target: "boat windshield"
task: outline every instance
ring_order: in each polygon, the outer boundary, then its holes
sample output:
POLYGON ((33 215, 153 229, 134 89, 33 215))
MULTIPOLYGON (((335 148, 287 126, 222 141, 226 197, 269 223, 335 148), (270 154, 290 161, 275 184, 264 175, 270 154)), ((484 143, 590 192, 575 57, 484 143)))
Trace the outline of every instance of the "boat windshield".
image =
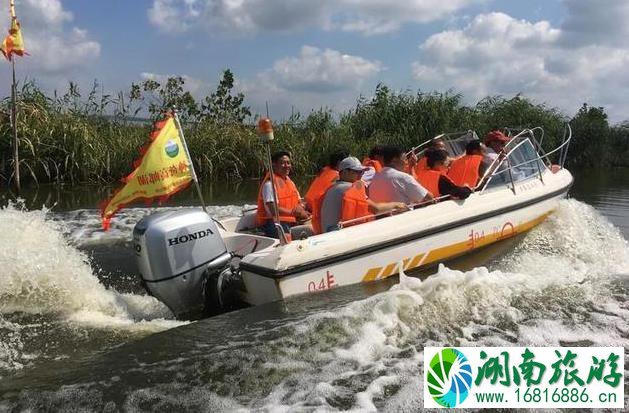
POLYGON ((486 187, 493 187, 507 184, 511 184, 535 176, 539 176, 547 167, 540 157, 530 136, 526 135, 518 135, 509 142, 505 148, 506 155, 496 160, 490 168, 491 174, 487 183, 486 187))
POLYGON ((467 143, 473 140, 478 140, 478 135, 472 130, 465 131, 442 134, 423 142, 419 145, 411 149, 407 154, 414 153, 420 158, 429 147, 431 143, 437 140, 442 140, 445 144, 450 157, 456 158, 464 154, 467 143))
POLYGON ((465 154, 465 150, 468 143, 473 140, 478 140, 477 134, 473 131, 462 132, 459 136, 449 136, 444 138, 448 151, 450 156, 454 158, 461 156, 465 154))

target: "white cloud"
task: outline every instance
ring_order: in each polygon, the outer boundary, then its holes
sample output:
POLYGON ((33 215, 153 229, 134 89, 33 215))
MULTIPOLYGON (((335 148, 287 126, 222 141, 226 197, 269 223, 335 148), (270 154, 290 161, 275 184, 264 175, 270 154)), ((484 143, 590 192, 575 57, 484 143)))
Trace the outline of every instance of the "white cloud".
POLYGON ((626 48, 629 35, 629 27, 627 23, 629 18, 629 1, 623 0, 563 0, 569 14, 562 24, 562 40, 565 45, 575 47, 593 45, 611 45, 626 48))
MULTIPOLYGON (((73 21, 73 14, 64 10, 59 0, 23 0, 16 5, 18 17, 21 23, 26 49, 30 56, 21 60, 31 74, 51 76, 62 76, 93 62, 100 54, 100 44, 91 39, 87 31, 74 27, 66 27, 73 21)), ((6 25, 1 32, 6 32, 6 25)), ((3 24, 8 24, 3 19, 3 24)))
POLYGON ((340 30, 371 35, 391 32, 396 30, 402 25, 409 22, 424 23, 448 17, 451 13, 483 0, 413 0, 401 1, 379 0, 293 0, 289 1, 275 0, 154 0, 148 12, 149 21, 162 30, 169 32, 185 31, 193 28, 234 33, 269 31, 289 31, 315 27, 330 30, 340 30))
POLYGON ((155 0, 152 6, 148 11, 149 21, 153 24, 168 32, 179 32, 186 31, 190 26, 190 21, 199 16, 196 7, 196 0, 185 0, 181 1, 173 0, 155 0))
MULTIPOLYGON (((298 55, 285 57, 277 60, 268 68, 250 78, 238 80, 238 74, 235 73, 237 80, 234 86, 234 93, 244 92, 246 99, 245 105, 250 105, 255 113, 264 113, 265 103, 269 102, 272 116, 277 118, 290 116, 291 108, 306 113, 314 108, 327 107, 340 111, 353 105, 364 84, 384 69, 381 63, 358 56, 346 54, 330 49, 321 49, 307 45, 302 47, 298 55)), ((141 80, 152 79, 163 85, 169 77, 180 76, 185 80, 185 88, 199 101, 213 91, 215 86, 206 81, 183 74, 162 74, 143 71, 140 75, 141 80)))
POLYGON ((298 56, 281 58, 273 63, 272 67, 262 72, 254 79, 243 81, 242 88, 250 104, 255 108, 264 108, 264 101, 270 101, 284 115, 286 110, 292 107, 302 111, 325 106, 338 110, 343 110, 353 105, 364 84, 384 69, 379 61, 369 60, 359 56, 344 54, 338 51, 330 49, 321 49, 310 46, 303 46, 298 56))
POLYGON ((283 58, 275 62, 272 69, 268 75, 278 84, 288 90, 324 93, 342 90, 355 89, 361 85, 364 80, 371 77, 382 70, 381 62, 368 60, 359 56, 347 55, 335 50, 329 49, 322 50, 311 46, 303 46, 299 56, 283 58))
MULTIPOLYGON (((532 22, 515 19, 503 13, 490 13, 476 16, 471 22, 461 29, 444 31, 431 36, 420 45, 420 58, 412 64, 413 74, 421 89, 428 90, 436 89, 441 90, 453 89, 462 92, 467 98, 478 99, 488 95, 501 94, 511 96, 517 93, 522 93, 539 101, 558 106, 570 113, 574 113, 583 102, 606 107, 612 119, 626 119, 629 112, 624 90, 620 85, 627 85, 629 81, 629 45, 618 46, 611 38, 607 43, 597 42, 595 33, 589 42, 587 33, 570 31, 565 26, 553 27, 548 21, 532 22)), ((568 16, 564 24, 570 25, 579 20, 582 9, 577 2, 568 1, 568 16)), ((629 19, 629 8, 624 19, 629 19)))

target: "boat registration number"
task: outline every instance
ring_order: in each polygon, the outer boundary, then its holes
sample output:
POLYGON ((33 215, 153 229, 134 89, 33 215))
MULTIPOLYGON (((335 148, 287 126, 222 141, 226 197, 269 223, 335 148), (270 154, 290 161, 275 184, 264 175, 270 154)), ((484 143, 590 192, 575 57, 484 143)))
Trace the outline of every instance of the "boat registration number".
POLYGON ((326 271, 326 275, 317 281, 310 281, 307 287, 309 292, 314 292, 318 291, 327 290, 337 286, 334 276, 330 271, 326 271))

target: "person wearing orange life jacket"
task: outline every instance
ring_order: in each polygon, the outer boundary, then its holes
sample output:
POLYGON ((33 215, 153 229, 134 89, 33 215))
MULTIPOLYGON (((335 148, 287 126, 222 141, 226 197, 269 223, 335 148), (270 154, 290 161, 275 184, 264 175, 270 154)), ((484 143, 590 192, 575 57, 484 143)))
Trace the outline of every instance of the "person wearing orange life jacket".
POLYGON ((454 160, 450 165, 447 175, 455 185, 461 186, 466 185, 472 188, 476 187, 479 181, 484 174, 486 167, 483 161, 485 153, 484 145, 478 140, 472 140, 466 144, 466 155, 454 160))
MULTIPOLYGON (((417 177, 420 171, 424 170, 428 170, 429 168, 427 164, 427 158, 424 151, 424 155, 417 160, 413 169, 411 175, 417 177)), ((433 138, 427 150, 432 149, 448 150, 444 140, 440 138, 433 138)), ((452 160, 449 156, 446 162, 446 168, 452 160)))
POLYGON ((339 180, 326 192, 321 203, 320 226, 323 233, 339 229, 339 222, 366 217, 364 221, 359 221, 355 224, 371 220, 373 214, 390 211, 403 211, 408 209, 405 204, 398 202, 377 203, 367 198, 365 185, 360 178, 366 169, 356 157, 346 157, 339 165, 339 180))
POLYGON ((312 213, 312 220, 311 222, 315 233, 321 233, 319 214, 320 212, 320 204, 325 193, 338 179, 339 177, 338 167, 341 160, 348 156, 345 152, 335 152, 331 154, 327 167, 325 166, 311 184, 305 196, 306 206, 307 210, 312 213))
POLYGON ((383 167, 383 157, 382 152, 384 147, 380 145, 376 145, 369 151, 369 156, 363 159, 362 165, 368 168, 364 172, 361 179, 365 183, 366 187, 370 185, 372 179, 376 173, 381 171, 383 167))
POLYGON ((431 192, 437 198, 442 196, 449 195, 456 199, 466 199, 473 191, 467 186, 459 186, 455 184, 447 177, 445 164, 449 154, 444 150, 434 149, 432 148, 426 151, 427 162, 429 169, 420 171, 420 173, 417 177, 421 185, 431 192))
POLYGON ((338 166, 341 160, 349 155, 345 152, 337 151, 330 155, 327 165, 322 168, 310 185, 309 188, 304 197, 306 204, 306 208, 311 212, 315 210, 315 203, 325 192, 339 177, 338 166))
POLYGON ((274 223, 274 218, 276 210, 279 216, 280 223, 285 231, 288 232, 292 226, 309 219, 310 215, 305 209, 301 201, 299 191, 289 176, 292 169, 292 165, 289 152, 280 151, 273 154, 271 158, 272 162, 273 174, 277 199, 275 199, 272 186, 269 175, 265 176, 258 192, 256 221, 258 226, 262 227, 266 236, 274 238, 279 238, 274 223))

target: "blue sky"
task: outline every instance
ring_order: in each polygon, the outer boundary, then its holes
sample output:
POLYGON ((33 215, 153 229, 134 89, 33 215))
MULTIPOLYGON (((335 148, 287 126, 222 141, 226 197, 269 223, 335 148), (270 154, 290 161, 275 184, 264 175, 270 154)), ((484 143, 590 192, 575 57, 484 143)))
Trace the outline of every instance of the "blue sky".
MULTIPOLYGON (((572 114, 583 102, 606 107, 612 121, 629 119, 625 88, 629 83, 629 23, 629 1, 607 0, 409 0, 401 3, 385 0, 149 0, 15 0, 30 56, 18 60, 18 78, 31 77, 47 90, 63 89, 69 80, 77 81, 84 90, 97 78, 108 92, 127 90, 130 84, 149 78, 160 80, 169 75, 183 75, 192 94, 200 97, 215 86, 222 70, 230 67, 254 111, 261 111, 268 99, 273 113, 283 117, 294 107, 304 112, 326 105, 339 112, 351 107, 360 94, 370 96, 379 81, 397 89, 453 91, 462 93, 470 104, 488 95, 513 95, 519 93, 572 114)), ((2 93, 9 93, 9 65, 1 65, 2 93)), ((4 31, 8 25, 8 17, 0 24, 4 31)))

